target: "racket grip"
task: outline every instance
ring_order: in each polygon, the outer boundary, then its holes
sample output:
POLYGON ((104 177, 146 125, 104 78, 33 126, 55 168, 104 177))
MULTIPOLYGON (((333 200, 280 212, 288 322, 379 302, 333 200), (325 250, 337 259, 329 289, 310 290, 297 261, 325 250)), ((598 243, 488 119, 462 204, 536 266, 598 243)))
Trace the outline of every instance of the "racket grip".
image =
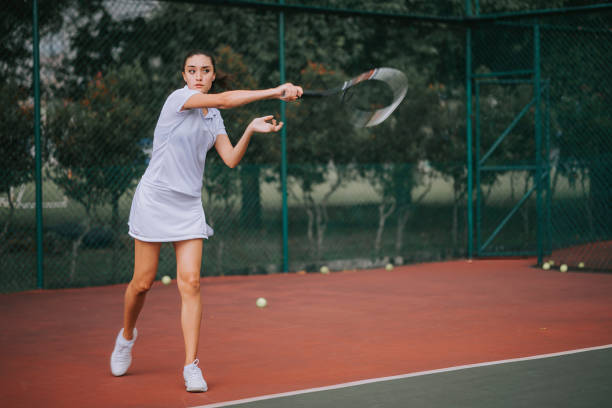
POLYGON ((306 98, 311 97, 320 97, 325 96, 328 94, 322 91, 304 90, 301 97, 303 98, 306 97, 306 98))

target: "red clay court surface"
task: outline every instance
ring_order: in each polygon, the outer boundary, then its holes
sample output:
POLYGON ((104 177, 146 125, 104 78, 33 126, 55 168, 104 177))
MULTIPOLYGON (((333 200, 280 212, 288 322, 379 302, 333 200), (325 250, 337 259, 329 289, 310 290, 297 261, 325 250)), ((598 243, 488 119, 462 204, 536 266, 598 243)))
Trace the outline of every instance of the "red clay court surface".
POLYGON ((3 407, 187 407, 414 372, 612 344, 612 274, 570 273, 533 268, 534 259, 441 262, 398 267, 391 271, 373 270, 300 275, 296 274, 202 278, 204 317, 199 355, 210 390, 204 394, 185 393, 181 372, 184 357, 179 318, 180 299, 175 283, 165 287, 157 282, 149 295, 138 325, 140 335, 134 350, 134 361, 127 376, 116 378, 110 375, 109 358, 121 320, 125 285, 79 289, 27 292, 0 296, 0 319, 3 327, 0 337, 0 398, 3 407), (268 298, 268 308, 258 309, 254 302, 260 295, 268 298))

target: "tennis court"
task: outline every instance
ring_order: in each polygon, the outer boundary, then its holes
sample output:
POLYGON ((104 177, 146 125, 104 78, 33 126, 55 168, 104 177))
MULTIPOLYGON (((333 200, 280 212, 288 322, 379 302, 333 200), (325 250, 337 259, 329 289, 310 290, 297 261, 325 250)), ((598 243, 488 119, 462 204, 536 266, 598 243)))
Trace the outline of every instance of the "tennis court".
POLYGON ((174 282, 168 286, 155 283, 139 322, 140 337, 134 350, 134 362, 127 376, 118 378, 111 376, 108 361, 121 313, 124 284, 92 288, 22 292, 0 296, 2 334, 0 338, 1 373, 0 397, 8 406, 173 407, 223 406, 237 402, 247 407, 295 407, 508 406, 602 407, 608 402, 612 391, 608 377, 612 363, 612 274, 563 272, 534 268, 534 258, 429 263, 398 267, 390 271, 379 269, 302 274, 202 278, 204 322, 200 344, 200 359, 210 390, 203 394, 186 394, 178 371, 184 354, 178 314, 179 294, 174 282), (269 305, 261 309, 255 306, 256 297, 266 296, 269 305))
POLYGON ((491 1, 195 0, 5 1, 0 7, 7 31, 0 49, 0 263, 0 399, 2 407, 506 407, 612 407, 612 195, 612 68, 612 2, 491 1), (224 126, 233 144, 256 117, 272 115, 286 124, 277 136, 258 135, 234 170, 216 152, 208 155, 201 192, 207 221, 217 232, 204 245, 200 274, 204 317, 197 353, 210 390, 201 394, 186 393, 181 371, 186 351, 181 330, 181 298, 175 281, 163 286, 158 279, 177 276, 176 255, 170 244, 162 246, 154 285, 137 324, 139 335, 129 373, 119 378, 110 374, 109 359, 124 310, 124 292, 134 269, 135 243, 126 229, 137 184, 151 161, 157 120, 168 96, 184 85, 185 53, 191 48, 210 50, 231 82, 214 91, 269 89, 288 81, 315 92, 335 92, 316 100, 305 98, 289 103, 270 99, 223 111, 224 126), (359 84, 382 86, 354 97, 343 87, 368 72, 396 72, 404 82, 373 74, 359 84), (375 127, 355 119, 364 113, 372 118, 390 105, 395 110, 375 127), (267 307, 256 307, 259 296, 267 298, 267 307))

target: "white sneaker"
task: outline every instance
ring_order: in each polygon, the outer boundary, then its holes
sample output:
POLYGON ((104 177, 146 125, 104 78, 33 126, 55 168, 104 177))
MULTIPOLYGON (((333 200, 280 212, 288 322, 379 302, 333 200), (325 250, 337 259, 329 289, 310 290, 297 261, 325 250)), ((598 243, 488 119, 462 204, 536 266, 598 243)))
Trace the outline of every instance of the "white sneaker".
POLYGON ((194 362, 184 367, 183 374, 185 382, 186 390, 189 392, 203 392, 207 391, 207 385, 202 375, 202 370, 198 367, 199 361, 197 358, 194 362))
POLYGON ((126 373, 131 363, 132 359, 131 351, 137 336, 137 330, 134 328, 132 340, 126 340, 123 336, 123 327, 116 338, 115 346, 110 359, 111 371, 114 376, 121 376, 126 373))

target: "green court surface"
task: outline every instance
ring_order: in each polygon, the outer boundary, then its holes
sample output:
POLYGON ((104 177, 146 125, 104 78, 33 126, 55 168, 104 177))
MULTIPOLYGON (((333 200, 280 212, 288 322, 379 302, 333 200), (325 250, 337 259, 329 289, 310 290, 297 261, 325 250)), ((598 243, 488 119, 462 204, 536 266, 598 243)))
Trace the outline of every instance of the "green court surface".
POLYGON ((568 352, 465 366, 345 384, 270 396, 253 399, 201 406, 208 408, 227 406, 255 408, 319 407, 384 408, 422 407, 435 408, 442 407, 491 408, 532 407, 571 408, 600 408, 612 406, 612 345, 599 348, 585 349, 568 352))

